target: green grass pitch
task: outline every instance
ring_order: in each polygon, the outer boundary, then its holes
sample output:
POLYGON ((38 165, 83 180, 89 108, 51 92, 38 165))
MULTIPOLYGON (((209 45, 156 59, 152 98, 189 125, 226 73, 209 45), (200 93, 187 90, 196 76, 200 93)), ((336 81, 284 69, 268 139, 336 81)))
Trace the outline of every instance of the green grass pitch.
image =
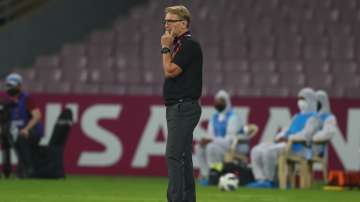
MULTIPOLYGON (((100 177, 78 176, 71 176, 64 180, 26 180, 12 179, 8 180, 0 179, 0 202, 166 202, 165 196, 165 192, 167 184, 166 178, 136 177, 100 177)), ((197 201, 200 202, 355 202, 360 201, 360 190, 336 192, 332 191, 323 191, 320 186, 307 190, 289 190, 283 191, 275 189, 263 190, 259 190, 240 188, 233 192, 221 192, 215 187, 207 187, 197 186, 197 201)))

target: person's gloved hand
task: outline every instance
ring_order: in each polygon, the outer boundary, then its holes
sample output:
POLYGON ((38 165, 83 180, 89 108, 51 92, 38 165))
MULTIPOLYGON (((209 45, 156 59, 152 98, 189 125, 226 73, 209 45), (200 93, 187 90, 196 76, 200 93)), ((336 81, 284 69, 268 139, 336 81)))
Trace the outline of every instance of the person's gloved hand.
POLYGON ((200 139, 199 143, 201 146, 205 146, 211 142, 212 142, 212 140, 208 138, 203 138, 201 139, 200 139))
POLYGON ((26 138, 30 137, 29 136, 29 130, 25 128, 24 128, 20 130, 20 135, 26 138))

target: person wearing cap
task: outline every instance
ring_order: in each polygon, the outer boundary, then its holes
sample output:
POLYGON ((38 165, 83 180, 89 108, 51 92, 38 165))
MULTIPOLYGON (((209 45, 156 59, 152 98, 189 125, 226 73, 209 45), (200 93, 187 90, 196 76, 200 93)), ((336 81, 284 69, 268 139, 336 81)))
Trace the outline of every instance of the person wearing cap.
MULTIPOLYGON (((238 135, 240 130, 244 127, 244 125, 235 111, 232 106, 229 94, 224 90, 220 90, 215 96, 214 103, 214 107, 216 111, 210 118, 207 130, 207 135, 201 138, 195 148, 195 155, 199 166, 200 172, 199 181, 200 179, 200 184, 205 186, 209 184, 208 180, 209 174, 209 169, 217 163, 223 162, 225 153, 228 151, 233 140, 238 135)), ((248 149, 248 145, 241 145, 238 152, 246 153, 248 149)), ((241 135, 245 137, 246 139, 245 135, 241 135)))
POLYGON ((33 171, 33 155, 44 132, 42 123, 40 122, 41 116, 40 110, 30 95, 22 90, 22 77, 16 73, 12 73, 7 76, 5 80, 5 84, 6 92, 10 99, 10 117, 11 121, 10 128, 10 132, 15 149, 18 159, 19 163, 17 167, 17 171, 18 177, 22 178, 31 177, 33 171))

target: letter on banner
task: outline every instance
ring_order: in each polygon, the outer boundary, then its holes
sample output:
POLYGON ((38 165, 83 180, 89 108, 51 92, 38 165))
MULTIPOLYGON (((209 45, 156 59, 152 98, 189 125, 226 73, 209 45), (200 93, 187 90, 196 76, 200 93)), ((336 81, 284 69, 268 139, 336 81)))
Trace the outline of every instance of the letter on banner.
POLYGON ((108 167, 113 165, 119 161, 122 155, 123 149, 121 141, 117 137, 116 135, 98 125, 98 121, 104 119, 118 119, 121 111, 121 105, 103 105, 96 105, 91 107, 85 111, 81 121, 81 125, 82 129, 87 136, 97 142, 101 144, 105 147, 105 151, 90 151, 82 152, 80 156, 79 163, 78 161, 79 166, 90 167, 108 167))
POLYGON ((149 156, 162 156, 164 155, 166 143, 164 142, 157 142, 156 139, 161 129, 166 139, 167 133, 167 127, 165 115, 165 107, 161 106, 150 106, 150 116, 138 146, 132 162, 132 167, 139 168, 143 168, 147 166, 149 161, 149 156))
POLYGON ((331 142, 337 154, 345 169, 346 170, 355 171, 359 171, 360 169, 360 126, 359 122, 360 118, 360 109, 350 108, 347 119, 347 135, 346 140, 339 129, 331 140, 331 142))
POLYGON ((278 130, 289 125, 291 121, 291 115, 289 109, 284 107, 270 107, 270 111, 268 120, 266 126, 264 130, 261 138, 259 142, 272 142, 275 136, 278 132, 278 130))

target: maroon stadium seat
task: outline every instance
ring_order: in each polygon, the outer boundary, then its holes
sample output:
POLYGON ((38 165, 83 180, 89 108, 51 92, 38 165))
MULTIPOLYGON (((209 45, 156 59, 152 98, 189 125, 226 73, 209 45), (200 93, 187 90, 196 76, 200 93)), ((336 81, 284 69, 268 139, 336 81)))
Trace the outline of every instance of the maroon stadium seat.
MULTIPOLYGON (((204 94, 212 95, 222 88, 229 90, 238 96, 273 96, 277 97, 296 96, 298 90, 308 85, 315 88, 324 88, 331 96, 342 97, 353 97, 357 94, 350 95, 349 90, 359 86, 360 43, 358 39, 360 35, 360 16, 359 12, 360 2, 356 0, 298 0, 294 1, 280 0, 223 0, 219 1, 203 0, 188 3, 190 9, 198 11, 193 14, 192 31, 194 37, 200 40, 203 48, 204 64, 204 94)), ((131 9, 128 15, 116 18, 111 28, 92 31, 80 42, 64 44, 57 54, 36 57, 33 70, 25 71, 19 70, 25 81, 41 80, 34 83, 32 89, 47 92, 67 92, 67 86, 77 86, 75 93, 88 92, 123 94, 145 94, 160 95, 163 81, 161 55, 156 50, 160 48, 159 39, 163 31, 163 25, 159 22, 163 15, 163 8, 171 3, 166 1, 150 1, 150 2, 131 9), (46 81, 65 82, 64 86, 58 88, 43 87, 46 81), (110 83, 115 83, 113 88, 110 83)))

